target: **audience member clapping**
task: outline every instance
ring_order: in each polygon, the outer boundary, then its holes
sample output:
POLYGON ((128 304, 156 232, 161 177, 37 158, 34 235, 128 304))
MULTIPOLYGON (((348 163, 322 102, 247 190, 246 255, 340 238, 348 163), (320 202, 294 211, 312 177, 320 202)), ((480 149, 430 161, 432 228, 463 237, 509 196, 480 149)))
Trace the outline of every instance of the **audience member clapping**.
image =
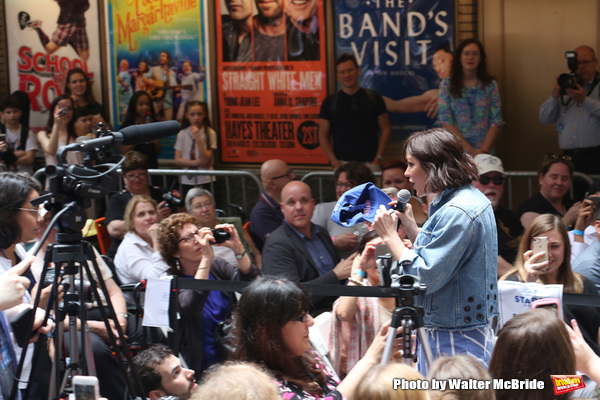
POLYGON ((127 231, 114 259, 117 274, 121 283, 129 283, 151 278, 155 278, 165 274, 169 267, 162 258, 157 238, 159 229, 157 204, 154 200, 146 196, 136 195, 129 202, 125 210, 124 221, 127 231))
MULTIPOLYGON (((257 277, 260 272, 251 262, 244 250, 234 227, 230 224, 216 225, 231 236, 222 245, 229 247, 242 257, 233 265, 222 259, 214 256, 212 245, 216 242, 215 237, 208 227, 198 228, 195 218, 188 214, 179 213, 171 216, 161 222, 158 238, 162 257, 170 267, 169 273, 179 277, 206 280, 251 280, 257 277)), ((179 312, 181 316, 176 332, 180 351, 189 366, 195 370, 197 378, 209 366, 219 361, 217 349, 219 343, 215 342, 214 334, 217 324, 229 317, 234 294, 216 291, 202 291, 185 289, 178 292, 179 312)))

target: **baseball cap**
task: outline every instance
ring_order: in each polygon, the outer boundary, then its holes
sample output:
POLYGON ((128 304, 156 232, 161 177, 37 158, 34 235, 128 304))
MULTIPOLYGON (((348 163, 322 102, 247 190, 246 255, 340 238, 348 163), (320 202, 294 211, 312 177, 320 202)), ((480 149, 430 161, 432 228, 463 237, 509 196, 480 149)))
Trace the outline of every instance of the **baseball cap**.
POLYGON ((502 162, 499 158, 489 154, 479 154, 474 157, 474 160, 478 167, 479 175, 483 175, 490 172, 501 172, 504 176, 504 170, 502 162))
POLYGON ((345 192, 338 200, 332 212, 331 220, 341 226, 348 227, 355 225, 357 223, 367 221, 373 223, 377 210, 382 203, 388 209, 393 208, 387 204, 391 202, 391 198, 372 183, 370 182, 357 186, 345 192))

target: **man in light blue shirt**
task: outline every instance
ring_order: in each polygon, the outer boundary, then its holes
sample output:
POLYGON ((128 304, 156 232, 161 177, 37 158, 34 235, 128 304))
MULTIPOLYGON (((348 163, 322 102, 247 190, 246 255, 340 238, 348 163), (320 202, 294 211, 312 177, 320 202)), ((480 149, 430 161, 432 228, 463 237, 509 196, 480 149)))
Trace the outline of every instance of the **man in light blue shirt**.
POLYGON ((597 71, 598 61, 592 48, 588 46, 580 46, 575 49, 577 56, 577 68, 575 72, 581 76, 584 86, 578 84, 574 87, 561 90, 558 84, 558 78, 554 84, 554 88, 550 97, 540 106, 539 119, 541 123, 546 124, 556 123, 559 139, 559 147, 563 150, 565 155, 571 156, 576 170, 588 174, 600 174, 600 165, 597 161, 600 157, 600 107, 600 97, 599 89, 600 75, 597 71))

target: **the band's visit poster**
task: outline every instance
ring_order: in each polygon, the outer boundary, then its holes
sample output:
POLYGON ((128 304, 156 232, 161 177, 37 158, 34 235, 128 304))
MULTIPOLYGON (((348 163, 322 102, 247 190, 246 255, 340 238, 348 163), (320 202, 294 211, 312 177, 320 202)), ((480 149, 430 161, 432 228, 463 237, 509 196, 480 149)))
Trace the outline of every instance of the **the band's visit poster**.
POLYGON ((328 164, 327 159, 318 145, 318 117, 320 105, 327 94, 326 80, 325 33, 323 0, 258 2, 254 0, 238 0, 234 1, 216 0, 217 89, 219 105, 220 124, 218 132, 221 138, 221 161, 226 162, 240 162, 259 163, 272 158, 282 159, 289 163, 328 164))
MULTIPOLYGON (((158 1, 136 0, 108 0, 107 5, 107 18, 111 68, 112 104, 112 112, 117 128, 124 122, 129 102, 137 91, 145 91, 150 94, 157 120, 180 120, 184 113, 185 103, 192 100, 204 101, 208 95, 206 51, 206 15, 203 0, 162 0, 158 1)), ((176 136, 161 139, 162 151, 160 158, 173 159, 176 136)))
POLYGON ((71 68, 80 68, 86 73, 92 84, 92 90, 96 101, 102 102, 102 85, 98 7, 98 0, 21 0, 17 1, 4 1, 8 54, 10 89, 11 93, 17 90, 27 92, 30 102, 30 127, 34 132, 45 128, 48 121, 50 107, 53 100, 64 92, 67 73, 71 68))
POLYGON ((335 0, 334 16, 335 20, 336 57, 345 52, 355 54, 361 70, 359 81, 361 87, 375 90, 383 96, 389 111, 392 128, 392 142, 398 143, 412 132, 425 129, 434 125, 435 119, 429 118, 422 112, 424 105, 436 97, 441 77, 449 72, 451 57, 448 53, 444 54, 440 47, 450 48, 453 42, 455 17, 453 0, 370 0, 366 1, 352 0, 335 0), (434 69, 433 65, 434 53, 437 64, 444 63, 443 67, 434 69))

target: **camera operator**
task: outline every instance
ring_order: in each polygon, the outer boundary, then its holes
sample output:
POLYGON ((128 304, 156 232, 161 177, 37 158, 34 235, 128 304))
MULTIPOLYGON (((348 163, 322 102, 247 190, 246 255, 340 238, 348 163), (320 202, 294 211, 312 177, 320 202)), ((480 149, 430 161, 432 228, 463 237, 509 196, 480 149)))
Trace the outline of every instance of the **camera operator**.
MULTIPOLYGON (((394 259, 402 262, 410 261, 402 273, 417 276, 426 287, 424 324, 431 347, 434 359, 443 354, 469 354, 479 359, 482 364, 487 365, 491 356, 493 345, 492 318, 498 315, 497 288, 497 266, 498 246, 496 225, 493 210, 489 200, 471 183, 479 177, 478 169, 472 157, 466 153, 458 137, 443 129, 432 129, 412 134, 404 143, 403 154, 408 166, 404 174, 413 184, 418 196, 437 194, 430 206, 430 216, 419 231, 415 221, 410 203, 406 204, 406 212, 389 213, 383 204, 378 211, 373 226, 390 250, 394 259), (397 232, 397 221, 399 217, 415 251, 406 248, 397 232)), ((420 373, 427 375, 423 349, 420 343, 418 353, 420 373)))
MULTIPOLYGON (((130 151, 125 155, 125 159, 121 167, 125 189, 112 195, 107 206, 105 224, 112 239, 110 248, 107 253, 110 257, 114 258, 120 244, 128 230, 125 228, 124 215, 126 207, 131 198, 136 195, 145 195, 155 200, 158 205, 158 221, 172 214, 172 209, 167 206, 167 201, 163 200, 163 195, 168 192, 166 189, 149 185, 148 174, 148 170, 149 166, 147 157, 143 154, 135 151, 130 151)), ((180 197, 178 193, 174 192, 175 197, 180 197)))
POLYGON ((600 95, 599 86, 600 76, 597 71, 598 61, 592 48, 588 46, 580 46, 575 49, 576 57, 567 63, 572 71, 571 77, 574 84, 566 88, 561 88, 562 79, 557 78, 554 82, 554 88, 551 95, 540 107, 539 118, 540 122, 544 124, 556 123, 559 139, 559 146, 563 151, 565 155, 571 156, 576 170, 588 174, 600 174, 600 164, 598 160, 600 156, 600 135, 596 134, 600 131, 600 95))

